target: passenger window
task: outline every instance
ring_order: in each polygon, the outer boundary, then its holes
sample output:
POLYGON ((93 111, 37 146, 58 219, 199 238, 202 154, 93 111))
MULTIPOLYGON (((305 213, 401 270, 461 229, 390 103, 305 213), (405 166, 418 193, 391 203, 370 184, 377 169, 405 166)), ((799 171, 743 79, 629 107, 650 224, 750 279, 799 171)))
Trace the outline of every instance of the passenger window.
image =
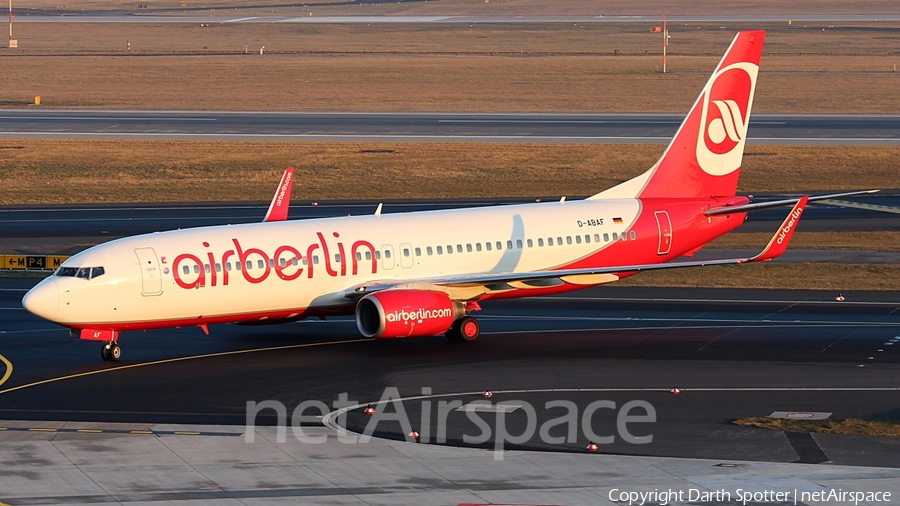
POLYGON ((620 240, 624 241, 628 239, 627 238, 626 232, 622 232, 620 236, 620 240))
POLYGON ((492 246, 490 242, 487 242, 486 241, 485 246, 486 251, 490 251, 492 250, 492 246))
POLYGON ((512 240, 508 240, 510 241, 507 241, 507 249, 509 250, 513 249, 513 244, 512 240))
POLYGON ((420 247, 416 247, 415 250, 415 256, 421 256, 421 249, 420 247))
POLYGON ((366 251, 365 254, 365 259, 367 260, 371 260, 372 258, 372 256, 371 251, 366 251))
POLYGON ((516 243, 518 249, 522 249, 522 240, 517 240, 516 243))
POLYGON ((235 270, 240 271, 242 270, 242 264, 239 262, 235 262, 235 270))
POLYGON ((557 245, 563 245, 563 242, 562 237, 557 237, 557 245))
POLYGON ((482 252, 482 247, 481 243, 476 243, 476 251, 480 252, 481 250, 482 252))
POLYGON ((307 258, 302 258, 301 261, 302 265, 307 266, 308 264, 307 258))
POLYGON ((257 267, 260 269, 264 269, 265 267, 265 262, 261 259, 260 258, 257 262, 257 267))
POLYGON ((92 267, 91 270, 91 279, 95 278, 104 274, 106 272, 105 271, 103 267, 92 267))
POLYGON ((297 257, 292 257, 291 260, 291 262, 293 266, 297 266, 298 265, 298 261, 297 257))
POLYGON ((341 258, 340 254, 336 254, 334 255, 335 263, 339 263, 341 262, 341 258))
POLYGON ((428 256, 432 256, 433 254, 433 249, 430 245, 429 247, 426 247, 426 252, 428 256))
POLYGON ((442 246, 438 246, 436 248, 438 256, 443 254, 443 248, 442 246))
POLYGON ((205 273, 210 273, 211 271, 210 265, 208 264, 204 264, 204 269, 205 273))
MULTIPOLYGON (((497 241, 495 245, 497 250, 502 250, 502 243, 499 241, 497 241)), ((511 248, 511 242, 510 244, 510 250, 511 248)))
POLYGON ((193 264, 193 270, 194 274, 198 274, 200 273, 200 269, 199 265, 195 264, 194 266, 193 264))
POLYGON ((313 258, 313 263, 314 265, 318 265, 319 263, 319 257, 316 255, 314 255, 313 258))
POLYGON ((380 260, 381 258, 381 253, 380 251, 376 251, 375 254, 375 258, 376 260, 380 260))
POLYGON ((472 244, 467 244, 466 246, 466 250, 467 252, 471 252, 473 251, 472 244))
POLYGON ((566 243, 569 245, 573 244, 572 243, 572 238, 571 236, 567 236, 566 239, 566 243))
POLYGON ((391 250, 385 250, 384 253, 385 258, 391 258, 391 250))
MULTIPOLYGON (((591 238, 590 235, 585 235, 584 237, 585 243, 589 243, 591 242, 591 238)), ((597 242, 599 242, 598 240, 597 242)))
POLYGON ((612 236, 613 241, 619 240, 618 239, 618 235, 615 231, 614 233, 613 231, 612 236))
MULTIPOLYGON (((274 268, 275 264, 275 262, 274 258, 270 258, 269 260, 268 258, 268 263, 270 268, 274 268)), ((261 267, 262 269, 262 266, 261 267)))
MULTIPOLYGON (((593 236, 594 242, 600 242, 600 238, 599 234, 594 234, 593 236)), ((607 234, 604 234, 604 240, 607 240, 607 234)))
POLYGON ((221 272, 222 268, 220 263, 216 263, 215 266, 216 273, 217 272, 221 272))
POLYGON ((279 263, 281 267, 285 267, 287 264, 287 260, 284 258, 280 258, 279 261, 279 263))
POLYGON ((543 238, 539 238, 538 241, 538 245, 539 247, 543 247, 544 243, 543 238))
POLYGON ((226 262, 225 265, 225 270, 230 272, 232 270, 232 266, 231 262, 226 262))
POLYGON ((185 265, 183 267, 183 274, 187 275, 190 273, 190 269, 189 266, 185 265))
POLYGON ((362 259, 362 254, 359 252, 357 252, 355 256, 357 261, 361 261, 362 259))
POLYGON ((635 240, 636 238, 636 232, 631 230, 630 235, 631 240, 635 240))
POLYGON ((532 248, 533 246, 533 240, 531 239, 527 239, 527 246, 528 248, 532 248))
POLYGON ((463 251, 462 246, 461 244, 457 244, 456 247, 457 253, 462 253, 463 251))
POLYGON ((582 243, 582 239, 580 235, 579 236, 575 236, 575 238, 576 244, 580 244, 582 243))
POLYGON ((547 241, 548 246, 553 246, 554 244, 553 238, 551 236, 547 241))
POLYGON ((408 257, 410 256, 410 252, 409 248, 403 248, 402 252, 404 257, 408 257))

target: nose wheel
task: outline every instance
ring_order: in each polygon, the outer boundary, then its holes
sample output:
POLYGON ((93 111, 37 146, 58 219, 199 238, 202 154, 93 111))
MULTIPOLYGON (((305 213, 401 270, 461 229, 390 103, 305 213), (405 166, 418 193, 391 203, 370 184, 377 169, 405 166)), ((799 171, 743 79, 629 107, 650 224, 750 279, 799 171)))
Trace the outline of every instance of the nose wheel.
POLYGON ((473 342, 480 336, 480 325, 475 317, 467 316, 466 317, 456 320, 446 334, 446 337, 452 341, 473 342))
POLYGON ((112 341, 104 344, 104 345, 101 349, 101 358, 105 361, 118 361, 121 357, 121 348, 116 342, 112 341))

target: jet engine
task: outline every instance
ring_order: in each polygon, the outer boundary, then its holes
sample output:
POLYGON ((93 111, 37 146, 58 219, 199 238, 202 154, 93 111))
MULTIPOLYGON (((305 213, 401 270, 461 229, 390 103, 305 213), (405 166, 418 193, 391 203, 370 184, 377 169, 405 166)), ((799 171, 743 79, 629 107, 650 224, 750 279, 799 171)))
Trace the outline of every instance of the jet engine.
POLYGON ((355 313, 358 329, 363 336, 378 338, 398 338, 415 337, 442 334, 448 331, 456 320, 465 316, 465 308, 462 303, 451 300, 447 294, 439 291, 397 289, 377 292, 367 295, 358 301, 355 313))

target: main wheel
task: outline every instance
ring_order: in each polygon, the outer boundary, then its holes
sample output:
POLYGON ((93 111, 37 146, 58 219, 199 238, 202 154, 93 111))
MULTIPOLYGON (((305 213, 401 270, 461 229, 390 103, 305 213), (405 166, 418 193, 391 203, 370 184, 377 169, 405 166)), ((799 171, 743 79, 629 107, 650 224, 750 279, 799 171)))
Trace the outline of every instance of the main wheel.
POLYGON ((105 361, 109 361, 110 359, 110 347, 108 344, 104 344, 101 348, 100 353, 101 358, 105 361))
POLYGON ((476 341, 480 334, 480 325, 475 318, 466 316, 459 321, 459 330, 458 334, 461 341, 468 342, 476 341))
POLYGON ((454 322, 450 329, 446 332, 445 336, 452 341, 457 341, 470 342, 476 340, 480 334, 480 326, 478 322, 475 318, 467 316, 454 322))

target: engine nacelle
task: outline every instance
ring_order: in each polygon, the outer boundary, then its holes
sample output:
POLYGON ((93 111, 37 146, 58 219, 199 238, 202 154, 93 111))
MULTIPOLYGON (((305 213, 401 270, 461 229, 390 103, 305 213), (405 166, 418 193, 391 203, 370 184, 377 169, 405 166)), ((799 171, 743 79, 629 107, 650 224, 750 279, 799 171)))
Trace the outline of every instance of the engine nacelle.
POLYGON ((356 307, 356 320, 359 331, 364 337, 385 338, 400 338, 426 336, 440 334, 449 330, 455 320, 462 317, 465 312, 464 304, 455 302, 444 292, 424 290, 411 290, 397 289, 373 293, 361 298, 356 307))

